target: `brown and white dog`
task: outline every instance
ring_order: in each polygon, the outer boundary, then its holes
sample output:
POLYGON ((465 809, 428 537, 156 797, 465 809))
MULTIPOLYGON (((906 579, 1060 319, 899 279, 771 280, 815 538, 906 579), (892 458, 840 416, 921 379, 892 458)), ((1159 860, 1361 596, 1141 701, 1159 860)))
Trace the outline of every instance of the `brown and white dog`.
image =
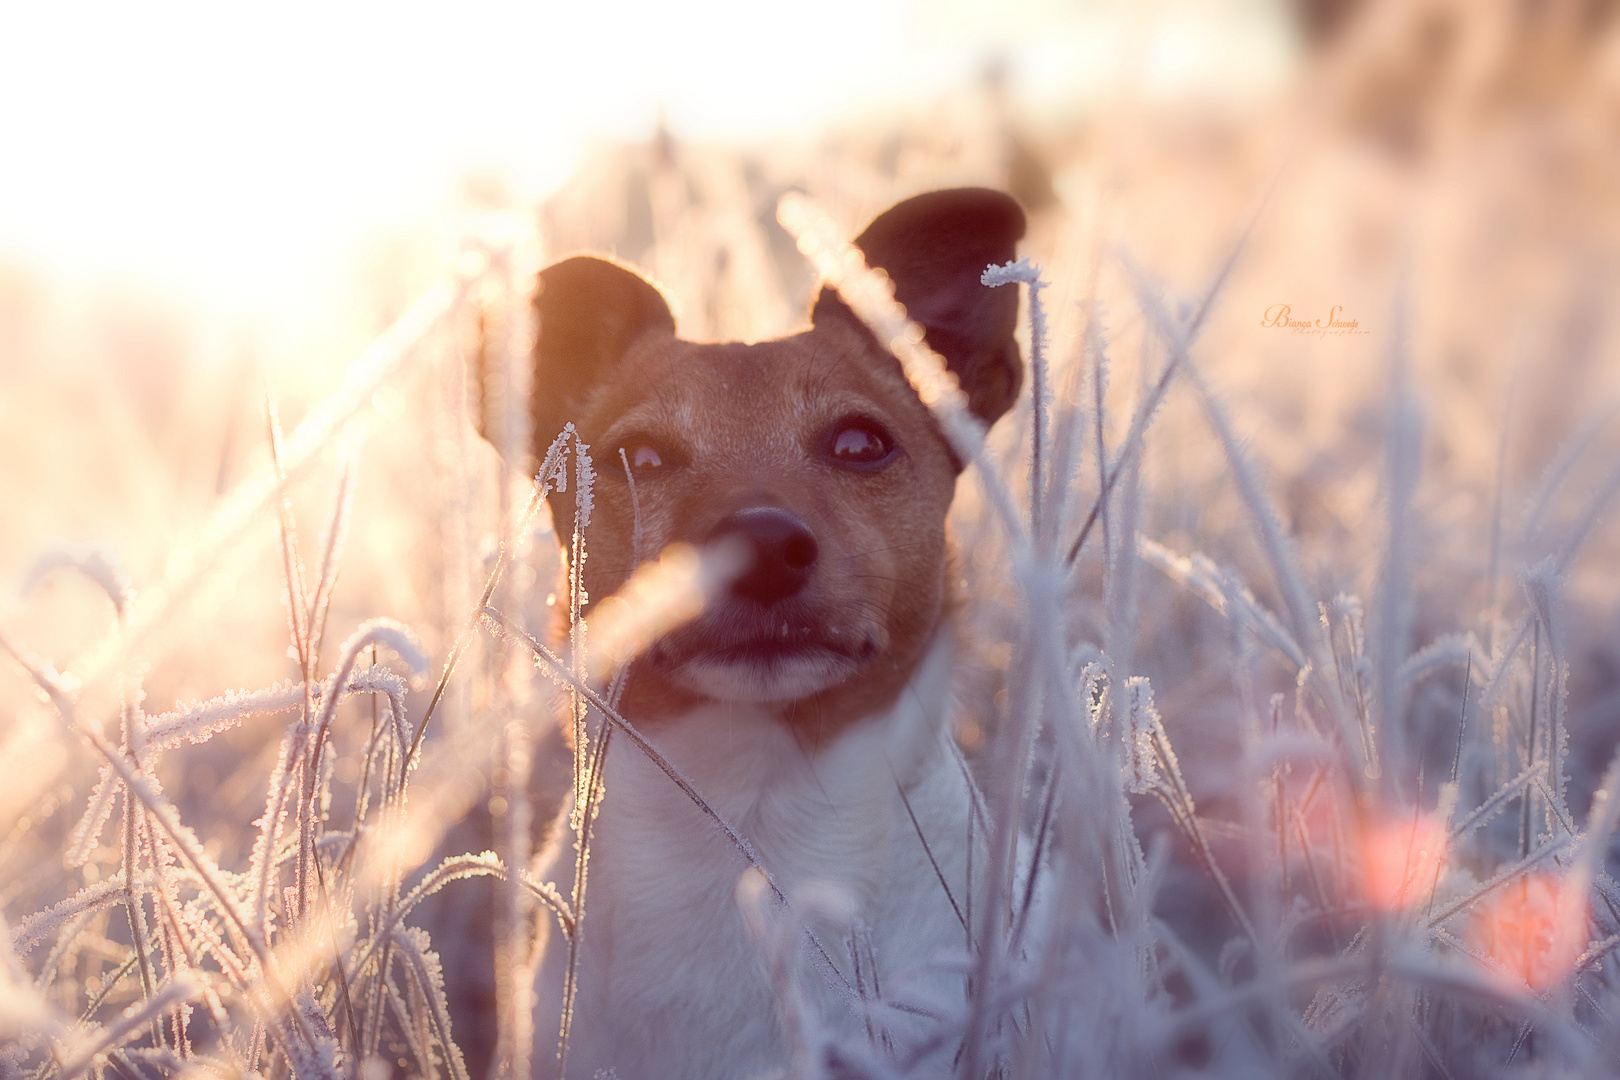
MULTIPOLYGON (((632 493, 639 507, 643 551, 655 555, 668 544, 739 543, 752 557, 745 571, 695 620, 661 638, 632 665, 620 708, 744 838, 790 899, 815 896, 821 882, 834 886, 864 931, 818 927, 824 958, 808 945, 773 975, 735 898, 746 860, 679 788, 627 739, 612 744, 591 845, 589 891, 577 961, 578 990, 566 1067, 568 1076, 715 1080, 763 1075, 858 1041, 897 1071, 947 1069, 964 1005, 971 797, 966 777, 945 745, 953 636, 946 517, 961 466, 894 358, 829 287, 815 301, 808 331, 759 344, 684 342, 658 289, 620 264, 578 256, 544 270, 537 301, 535 433, 543 449, 569 420, 601 458, 583 576, 590 597, 609 597, 634 571, 632 493), (786 980, 803 995, 791 1016, 778 998, 786 980), (631 466, 634 488, 617 461, 621 448, 631 466)), ((855 240, 959 379, 973 411, 988 424, 1012 406, 1021 382, 1015 291, 982 286, 984 267, 1012 259, 1025 219, 1014 200, 989 190, 961 189, 913 197, 882 214, 855 240)), ((567 943, 554 929, 541 947, 536 982, 534 1073, 554 1077, 567 943)), ((537 869, 569 894, 575 860, 566 806, 537 869)))

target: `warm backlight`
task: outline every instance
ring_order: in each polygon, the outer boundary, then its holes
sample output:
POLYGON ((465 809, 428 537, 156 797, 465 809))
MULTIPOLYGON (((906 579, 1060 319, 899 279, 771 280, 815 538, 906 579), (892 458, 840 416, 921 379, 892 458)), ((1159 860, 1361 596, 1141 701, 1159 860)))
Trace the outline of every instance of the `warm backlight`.
MULTIPOLYGON (((1498 966, 1498 973, 1540 992, 1571 974, 1586 935, 1582 932, 1558 934, 1564 879, 1551 874, 1531 874, 1499 888, 1481 899, 1472 909, 1467 926, 1467 941, 1479 952, 1489 956, 1498 966)), ((1576 921, 1578 928, 1585 928, 1587 913, 1584 900, 1564 905, 1563 917, 1576 921)))
POLYGON ((1361 846, 1364 888, 1369 902, 1380 910, 1399 911, 1427 897, 1446 855, 1447 833, 1444 822, 1433 813, 1375 818, 1365 828, 1361 846))

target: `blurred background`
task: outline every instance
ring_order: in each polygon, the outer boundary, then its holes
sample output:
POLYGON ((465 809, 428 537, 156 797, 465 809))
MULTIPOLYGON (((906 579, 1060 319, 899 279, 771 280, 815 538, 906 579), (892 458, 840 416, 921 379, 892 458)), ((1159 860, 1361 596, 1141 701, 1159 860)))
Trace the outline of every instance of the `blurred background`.
MULTIPOLYGON (((1403 342, 1428 413, 1424 488, 1436 552, 1477 566, 1490 556, 1491 506, 1500 473, 1511 524, 1563 440, 1619 391, 1614 334, 1620 193, 1620 34, 1612 0, 1004 0, 835 0, 809 5, 731 3, 284 4, 273 11, 204 3, 6 5, 0 16, 0 567, 12 582, 44 546, 61 540, 109 544, 138 587, 160 578, 166 559, 265 454, 263 393, 275 392, 289 425, 498 212, 537 225, 544 260, 586 249, 612 252, 645 268, 674 298, 686 336, 761 338, 790 329, 804 312, 811 274, 773 217, 782 190, 804 188, 854 230, 899 196, 958 183, 1008 188, 1032 211, 1030 249, 1053 279, 1056 360, 1075 356, 1085 310, 1099 312, 1121 366, 1145 362, 1128 300, 1141 273, 1181 303, 1199 296, 1252 219, 1254 230, 1200 341, 1201 362, 1237 402, 1308 551, 1326 578, 1371 568, 1378 426, 1368 407, 1387 382, 1390 350, 1403 342), (1323 334, 1276 323, 1290 319, 1356 322, 1323 334)), ((339 603, 420 623, 433 612, 439 506, 389 496, 456 421, 415 408, 450 384, 416 378, 377 401, 385 436, 361 472, 362 515, 339 603)), ((184 693, 263 676, 264 649, 245 648, 184 693)), ((1612 601, 1620 584, 1612 563, 1585 560, 1581 594, 1612 601)), ((1195 452, 1158 478, 1197 492, 1217 463, 1195 452)), ((40 648, 65 664, 86 624, 76 610, 40 648)), ((1214 499, 1178 502, 1176 529, 1213 525, 1214 499)), ((1579 472, 1560 490, 1577 506, 1598 481, 1579 472)), ((1157 435, 1172 463, 1178 429, 1173 405, 1157 435)), ((1121 370, 1111 385, 1125 403, 1137 387, 1121 370)), ((1617 444, 1600 430, 1587 469, 1617 444)))
MULTIPOLYGON (((806 189, 854 231, 899 196, 972 182, 1010 189, 1032 212, 1029 248, 1053 280, 1055 360, 1076 358, 1086 311, 1096 311, 1114 349, 1112 391, 1127 405, 1154 364, 1130 299, 1142 274, 1179 304, 1200 296, 1251 221, 1254 229, 1198 344, 1201 363, 1231 397, 1324 589, 1363 587, 1376 564, 1380 403, 1394 352, 1406 355, 1428 414, 1419 504, 1436 568, 1467 568, 1468 611, 1448 598, 1439 619, 1470 618, 1500 586, 1485 564, 1542 526, 1519 517, 1569 434, 1599 424, 1545 514, 1577 514, 1620 447, 1603 410, 1620 390, 1615 342, 1620 201, 1620 21, 1608 0, 1175 0, 1113 3, 1102 0, 836 0, 805 7, 737 1, 696 4, 279 5, 273 12, 222 5, 7 5, 0 17, 0 569, 12 590, 33 558, 58 540, 108 545, 138 588, 154 583, 237 482, 265 463, 264 393, 275 393, 288 426, 339 382, 344 365, 450 265, 466 238, 501 213, 536 227, 544 259, 595 249, 638 263, 670 293, 689 338, 762 338, 791 329, 806 309, 811 273, 773 217, 783 190, 806 189), (1354 322, 1322 333, 1286 322, 1354 322)), ((361 465, 357 523, 335 608, 350 621, 393 614, 434 640, 445 621, 445 520, 462 512, 471 550, 481 543, 472 482, 496 471, 462 436, 455 363, 437 364, 376 399, 378 432, 361 465)), ((285 675, 275 573, 222 575, 193 624, 178 618, 150 653, 154 706, 285 675)), ((1218 479, 1221 463, 1184 436, 1175 399, 1156 430, 1159 527, 1204 546, 1242 526, 1218 479)), ((5 605, 13 626, 62 667, 105 626, 105 610, 55 579, 5 605)), ((1575 577, 1611 664, 1619 577, 1613 558, 1585 557, 1575 577)), ((298 493, 314 533, 327 509, 329 476, 298 493)), ((267 518, 241 567, 275 556, 267 518)), ((1613 688, 1620 666, 1574 673, 1613 688)), ((1456 594, 1456 574, 1435 574, 1436 594, 1456 594)))
MULTIPOLYGON (((111 613, 92 587, 61 575, 26 583, 31 560, 57 541, 106 545, 138 590, 159 584, 236 486, 267 469, 264 394, 273 392, 288 428, 339 384, 345 364, 451 266, 467 237, 515 221, 534 228, 544 261, 591 249, 632 261, 665 286, 687 338, 766 338, 792 329, 807 309, 812 274, 773 215, 782 192, 805 189, 853 232, 894 200, 932 188, 977 183, 1011 190, 1031 212, 1029 251, 1046 269, 1059 391, 1078 394, 1087 326, 1108 349, 1111 446, 1163 357, 1135 303, 1141 283, 1190 312, 1243 241, 1192 355, 1229 404, 1322 596, 1372 590, 1380 562, 1384 439, 1392 371, 1404 369, 1425 415, 1412 539, 1416 645, 1524 606, 1516 575, 1580 528, 1620 462, 1620 4, 1609 0, 843 0, 726 3, 5 4, 0 22, 0 626, 64 670, 105 632, 111 613)), ((498 461, 469 427, 462 361, 472 338, 453 336, 373 400, 328 642, 378 614, 410 623, 438 662, 461 624, 493 532, 498 461)), ((291 676, 275 515, 265 514, 230 559, 142 644, 148 710, 291 676)), ((1195 406, 1172 394, 1153 431, 1144 473, 1143 530, 1177 551, 1206 550, 1273 599, 1264 561, 1195 406)), ((1225 632, 1185 593, 1158 579, 1144 594, 1137 656, 1186 760, 1219 761, 1236 736, 1225 632)), ((1620 530, 1598 515, 1569 578, 1570 734, 1588 792, 1620 730, 1620 530)), ((0 662, 0 740, 38 766, 0 797, 0 858, 13 863, 71 825, 89 766, 19 716, 42 714, 14 666, 0 662)), ((232 735, 243 773, 226 756, 196 757, 164 783, 255 814, 276 724, 232 735)), ((299 524, 311 547, 331 509, 335 453, 292 488, 299 524)), ((1433 729, 1441 751, 1455 730, 1456 677, 1418 693, 1413 711, 1453 717, 1433 729)), ((1206 806, 1220 807, 1222 775, 1194 770, 1206 806)), ((1077 597, 1077 637, 1103 637, 1077 597)), ((27 901, 0 876, 0 902, 27 901)))
MULTIPOLYGON (((344 365, 450 265, 466 240, 502 214, 536 225, 544 260, 588 248, 639 263, 672 294, 687 337, 764 337, 790 329, 805 311, 811 273, 773 217, 777 197, 791 186, 810 190, 854 230, 898 197, 939 186, 977 182, 1011 189, 1041 218, 1033 239, 1063 260, 1066 336, 1104 237, 1127 230, 1145 263, 1191 287, 1209 274, 1284 155, 1291 108, 1339 17, 1262 1, 1177 4, 840 0, 808 7, 738 1, 713 3, 288 4, 272 12, 205 3, 8 5, 0 13, 0 575, 11 588, 41 551, 61 541, 107 545, 137 588, 154 585, 236 484, 266 463, 264 393, 275 394, 287 427, 338 384, 344 365)), ((424 404, 453 397, 437 374, 404 383, 376 401, 385 435, 364 457, 356 530, 337 603, 352 624, 372 613, 395 615, 434 639, 441 616, 444 520, 469 509, 453 411, 424 404)), ((257 543, 198 610, 202 640, 172 619, 167 644, 150 649, 152 707, 286 674, 279 619, 257 617, 278 602, 275 567, 274 524, 266 518, 257 543), (190 640, 191 661, 165 665, 190 640)), ((42 653, 65 668, 106 623, 100 601, 53 577, 7 614, 42 653)), ((1350 299, 1327 273, 1271 283, 1304 306, 1350 299)), ((314 533, 327 510, 328 475, 298 494, 314 533)))

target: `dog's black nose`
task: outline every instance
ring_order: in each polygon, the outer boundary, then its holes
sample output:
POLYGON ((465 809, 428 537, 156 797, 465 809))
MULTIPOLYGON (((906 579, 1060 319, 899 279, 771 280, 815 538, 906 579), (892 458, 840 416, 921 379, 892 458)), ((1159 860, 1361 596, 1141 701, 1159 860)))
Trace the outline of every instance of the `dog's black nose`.
POLYGON ((818 544, 808 526, 796 516, 783 509, 772 507, 755 507, 736 512, 721 521, 710 535, 710 543, 729 537, 743 541, 751 558, 746 568, 730 585, 731 594, 768 606, 798 593, 809 580, 818 556, 818 544))

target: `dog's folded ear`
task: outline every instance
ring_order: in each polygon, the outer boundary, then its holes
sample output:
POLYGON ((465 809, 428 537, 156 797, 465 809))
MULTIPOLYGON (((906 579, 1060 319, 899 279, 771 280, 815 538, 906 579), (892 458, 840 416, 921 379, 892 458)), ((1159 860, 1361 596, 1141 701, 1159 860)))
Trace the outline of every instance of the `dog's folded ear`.
MULTIPOLYGON (((901 202, 876 218, 854 241, 870 266, 883 269, 894 283, 896 296, 912 320, 922 325, 928 345, 942 355, 967 395, 970 409, 988 425, 1000 417, 1016 399, 1022 380, 1022 361, 1014 336, 1018 304, 1018 289, 985 287, 979 278, 988 264, 1009 262, 1016 257, 1016 242, 1025 234, 1025 213, 1011 197, 989 189, 965 188, 928 193, 901 202)), ((813 323, 829 317, 851 317, 835 290, 824 287, 811 314, 813 323)))
POLYGON ((630 269, 601 258, 578 256, 557 263, 541 271, 534 303, 540 327, 536 344, 532 407, 536 453, 541 456, 567 421, 579 422, 591 387, 603 384, 634 341, 651 332, 673 336, 676 327, 669 307, 657 288, 630 269))

